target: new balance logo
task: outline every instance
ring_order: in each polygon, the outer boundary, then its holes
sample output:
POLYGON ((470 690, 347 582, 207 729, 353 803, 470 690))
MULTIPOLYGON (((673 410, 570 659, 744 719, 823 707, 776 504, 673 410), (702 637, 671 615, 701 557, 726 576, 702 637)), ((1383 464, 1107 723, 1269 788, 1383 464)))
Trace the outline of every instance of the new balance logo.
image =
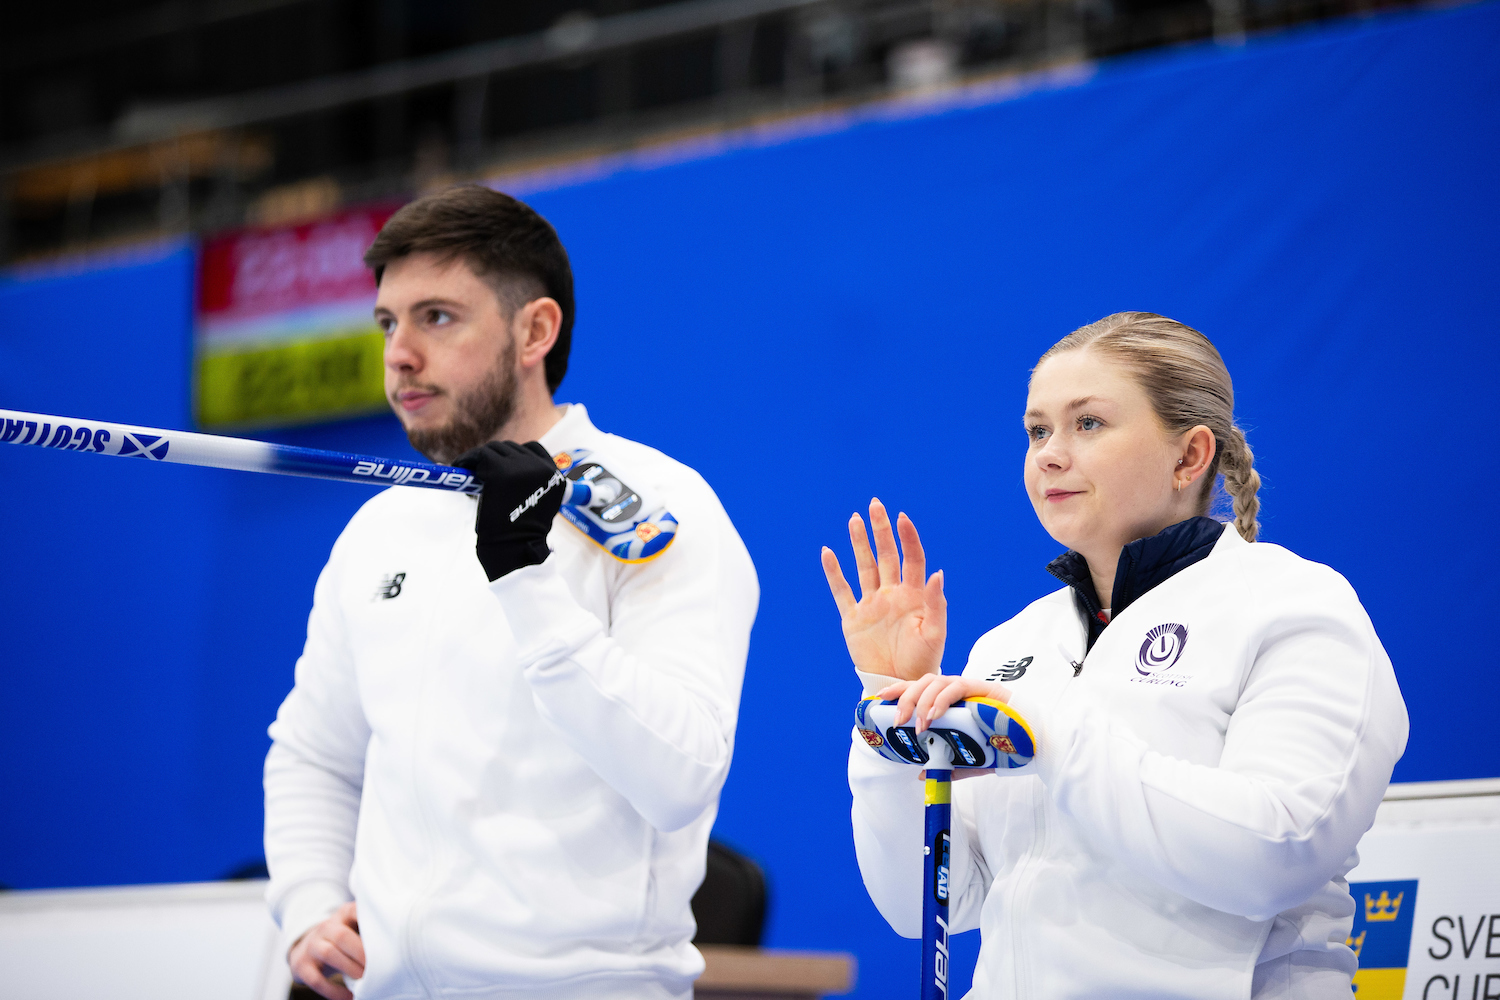
POLYGON ((1022 677, 1033 661, 1033 656, 1027 656, 1003 664, 987 677, 987 681, 1000 681, 1004 683, 1014 682, 1022 677))
POLYGON ((385 578, 376 593, 375 598, 385 600, 394 599, 400 595, 406 574, 401 572, 385 578))

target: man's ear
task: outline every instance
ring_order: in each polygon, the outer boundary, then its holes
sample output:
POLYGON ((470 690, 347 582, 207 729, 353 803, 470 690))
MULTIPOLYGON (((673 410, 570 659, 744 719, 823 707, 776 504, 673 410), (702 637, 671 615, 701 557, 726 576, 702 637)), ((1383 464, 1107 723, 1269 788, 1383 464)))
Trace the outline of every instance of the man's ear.
POLYGON ((518 349, 518 363, 524 369, 541 364, 556 342, 559 335, 562 319, 562 309, 552 297, 542 297, 531 301, 517 310, 512 322, 512 330, 518 349))

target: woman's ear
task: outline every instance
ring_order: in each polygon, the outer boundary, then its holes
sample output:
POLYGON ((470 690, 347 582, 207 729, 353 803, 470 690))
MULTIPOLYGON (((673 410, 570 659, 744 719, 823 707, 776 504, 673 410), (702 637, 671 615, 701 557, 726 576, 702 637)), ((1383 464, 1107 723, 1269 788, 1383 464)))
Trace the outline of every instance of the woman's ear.
POLYGON ((519 366, 523 368, 530 368, 542 363, 558 338, 562 319, 561 308, 555 300, 549 297, 541 297, 525 304, 517 311, 513 320, 513 334, 516 339, 519 366))
POLYGON ((1216 453, 1216 440, 1212 431, 1204 425, 1198 425, 1187 432, 1181 437, 1182 447, 1179 463, 1174 474, 1179 489, 1185 490, 1193 483, 1199 480, 1209 467, 1216 453))

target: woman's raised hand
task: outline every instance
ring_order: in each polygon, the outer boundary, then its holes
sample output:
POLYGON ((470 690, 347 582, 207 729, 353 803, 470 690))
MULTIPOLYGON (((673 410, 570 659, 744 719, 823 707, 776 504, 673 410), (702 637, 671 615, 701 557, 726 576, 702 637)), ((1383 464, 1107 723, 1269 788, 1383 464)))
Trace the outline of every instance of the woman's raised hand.
POLYGON ((869 505, 874 537, 873 554, 864 522, 857 513, 851 516, 849 527, 861 589, 857 602, 834 553, 827 547, 822 548, 822 564, 842 621, 842 628, 851 657, 858 669, 910 681, 939 671, 946 635, 946 601, 942 591, 942 571, 925 578, 925 555, 915 527, 905 513, 898 515, 901 555, 885 508, 877 498, 869 505))

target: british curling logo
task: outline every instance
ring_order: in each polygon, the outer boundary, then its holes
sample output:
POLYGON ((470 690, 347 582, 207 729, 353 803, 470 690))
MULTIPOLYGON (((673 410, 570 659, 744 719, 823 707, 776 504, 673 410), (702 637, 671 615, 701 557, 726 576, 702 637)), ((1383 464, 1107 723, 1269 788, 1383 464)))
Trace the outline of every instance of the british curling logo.
POLYGON ((1138 653, 1137 670, 1141 675, 1149 675, 1170 669, 1180 659, 1188 637, 1188 627, 1179 624, 1167 623, 1158 626, 1149 631, 1138 653))
POLYGON ((1185 648, 1188 637, 1188 626, 1175 623, 1165 623, 1155 627, 1148 632, 1138 652, 1135 666, 1138 676, 1128 678, 1132 682, 1181 688, 1191 679, 1191 675, 1180 673, 1168 673, 1179 661, 1185 648))

